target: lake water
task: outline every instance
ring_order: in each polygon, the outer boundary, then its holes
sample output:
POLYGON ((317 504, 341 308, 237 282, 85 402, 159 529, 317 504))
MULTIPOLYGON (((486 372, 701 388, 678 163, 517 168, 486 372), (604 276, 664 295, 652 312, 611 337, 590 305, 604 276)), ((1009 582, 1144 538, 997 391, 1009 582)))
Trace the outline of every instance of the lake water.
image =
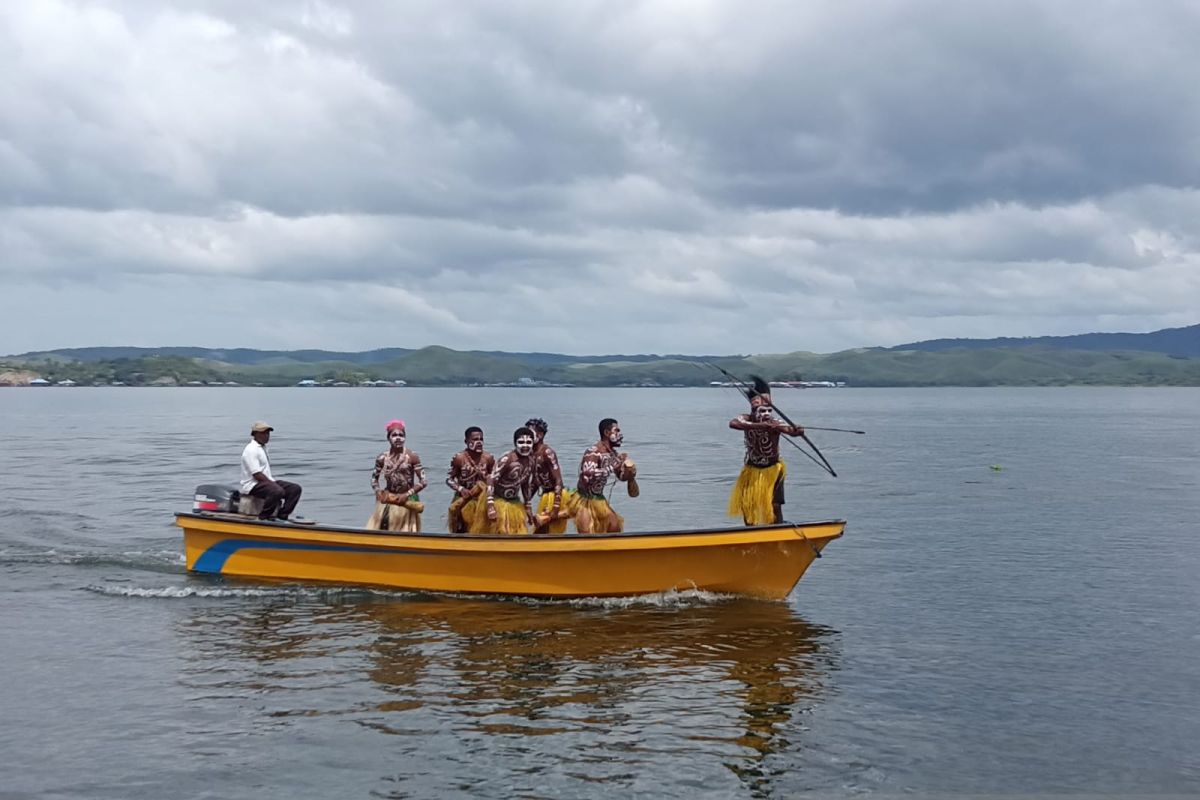
POLYGON ((330 523, 361 525, 371 512, 370 469, 393 416, 408 420, 409 442, 429 467, 426 525, 440 528, 450 493, 439 481, 468 424, 481 424, 495 453, 528 416, 545 417, 570 481, 601 416, 618 417, 639 468, 640 498, 613 495, 631 530, 719 524, 741 456, 740 437, 725 424, 744 404, 732 390, 240 389, 4 389, 0 398, 0 798, 727 797, 958 795, 1195 795, 1200 793, 1200 402, 1198 389, 973 389, 780 391, 776 402, 800 423, 868 430, 868 434, 811 433, 841 476, 832 479, 789 448, 788 519, 847 518, 850 524, 782 604, 691 594, 570 603, 437 596, 225 580, 187 575, 172 511, 188 509, 195 484, 234 480, 250 422, 261 417, 277 427, 270 448, 276 474, 305 486, 299 512, 330 523))

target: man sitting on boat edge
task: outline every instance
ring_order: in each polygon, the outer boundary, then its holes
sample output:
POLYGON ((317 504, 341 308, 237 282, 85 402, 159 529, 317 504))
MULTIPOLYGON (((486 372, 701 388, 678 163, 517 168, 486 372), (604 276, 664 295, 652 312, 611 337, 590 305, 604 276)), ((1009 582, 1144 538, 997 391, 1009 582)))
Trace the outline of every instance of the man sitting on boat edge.
POLYGON ((242 451, 240 492, 263 500, 263 506, 258 518, 262 520, 278 519, 287 522, 301 497, 302 489, 298 484, 286 481, 278 481, 273 478, 266 449, 273 427, 262 421, 255 421, 251 429, 251 440, 242 451))

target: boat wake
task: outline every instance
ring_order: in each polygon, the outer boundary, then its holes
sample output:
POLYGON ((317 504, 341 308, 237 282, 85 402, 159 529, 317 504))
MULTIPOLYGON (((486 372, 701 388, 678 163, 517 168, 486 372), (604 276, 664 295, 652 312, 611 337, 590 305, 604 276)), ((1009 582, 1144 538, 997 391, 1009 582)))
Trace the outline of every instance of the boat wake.
POLYGON ((67 565, 134 568, 144 570, 175 573, 183 570, 187 564, 184 555, 176 550, 166 550, 146 551, 136 550, 117 553, 91 552, 66 552, 56 549, 31 551, 17 551, 9 550, 0 552, 0 565, 67 565))
POLYGON ((375 590, 360 588, 289 586, 260 586, 240 587, 218 586, 180 586, 150 587, 108 584, 93 584, 82 587, 83 590, 106 596, 119 597, 161 599, 215 598, 270 598, 309 601, 317 600, 333 603, 405 599, 421 596, 417 593, 401 591, 375 590))
POLYGON ((571 605, 578 607, 615 609, 639 607, 662 608, 686 608, 698 606, 706 606, 739 600, 738 596, 698 590, 672 590, 664 592, 629 597, 591 598, 582 598, 569 601, 571 605))
POLYGON ((527 597, 501 598, 528 605, 562 605, 579 608, 617 609, 630 608, 683 608, 719 604, 740 599, 735 595, 718 593, 695 589, 687 590, 670 590, 662 592, 632 596, 567 598, 563 599, 527 597))
POLYGON ((373 589, 358 587, 274 586, 132 586, 125 584, 92 584, 82 587, 85 591, 111 597, 161 599, 218 598, 266 598, 339 603, 444 599, 477 601, 483 599, 529 606, 551 606, 610 610, 630 608, 684 608, 714 605, 737 600, 737 596, 697 590, 672 591, 625 597, 594 597, 565 599, 457 594, 440 594, 399 590, 373 589))

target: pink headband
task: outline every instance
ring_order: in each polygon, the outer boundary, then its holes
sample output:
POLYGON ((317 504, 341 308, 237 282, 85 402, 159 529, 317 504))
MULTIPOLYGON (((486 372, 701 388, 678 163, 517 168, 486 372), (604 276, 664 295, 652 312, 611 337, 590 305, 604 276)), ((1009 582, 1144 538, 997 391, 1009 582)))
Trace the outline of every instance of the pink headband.
POLYGON ((390 433, 394 428, 405 429, 405 424, 403 420, 393 419, 387 423, 386 428, 386 432, 390 433))

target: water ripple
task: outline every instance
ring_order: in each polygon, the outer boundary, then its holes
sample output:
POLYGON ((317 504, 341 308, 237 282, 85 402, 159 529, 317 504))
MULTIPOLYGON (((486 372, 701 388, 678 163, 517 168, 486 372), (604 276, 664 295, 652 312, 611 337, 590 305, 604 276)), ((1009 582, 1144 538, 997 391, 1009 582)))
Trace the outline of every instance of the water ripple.
POLYGON ((183 574, 180 536, 169 512, 188 507, 195 484, 234 480, 247 421, 265 416, 277 427, 271 457, 280 474, 304 483, 303 514, 334 523, 359 524, 370 512, 369 474, 387 418, 403 416, 430 472, 428 525, 439 526, 449 492, 437 482, 467 423, 482 424, 495 450, 527 416, 545 416, 569 477, 602 416, 620 418, 643 481, 641 499, 613 495, 632 530, 706 526, 723 519, 728 487, 741 462, 741 443, 724 425, 742 406, 729 392, 620 390, 317 392, 234 389, 203 391, 0 392, 0 568, 3 572, 0 667, 6 678, 0 752, 22 769, 5 772, 5 790, 17 796, 152 797, 568 797, 676 795, 695 798, 877 795, 1194 794, 1200 782, 1194 691, 1200 680, 1197 604, 1200 403, 1195 390, 860 390, 791 393, 780 399, 796 419, 870 430, 869 437, 817 439, 841 475, 836 481, 789 454, 788 517, 798 519, 850 517, 850 528, 784 603, 763 603, 702 592, 675 592, 625 599, 517 600, 217 579, 183 574), (46 449, 65 429, 73 437, 70 460, 46 449))

